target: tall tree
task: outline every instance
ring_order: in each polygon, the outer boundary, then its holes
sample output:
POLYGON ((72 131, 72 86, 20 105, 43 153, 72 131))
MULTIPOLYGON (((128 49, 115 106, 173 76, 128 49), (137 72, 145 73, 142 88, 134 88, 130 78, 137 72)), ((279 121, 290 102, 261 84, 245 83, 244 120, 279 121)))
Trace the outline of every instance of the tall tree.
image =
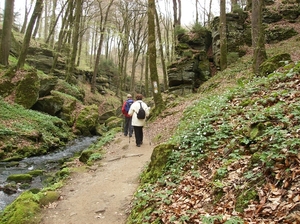
POLYGON ((52 47, 54 44, 54 35, 56 26, 58 22, 58 20, 63 12, 68 2, 66 1, 61 8, 61 9, 56 18, 55 19, 56 1, 58 0, 55 0, 54 3, 52 11, 51 20, 50 29, 48 37, 47 37, 45 42, 50 44, 52 47))
POLYGON ((168 88, 168 81, 167 77, 166 64, 163 49, 162 37, 161 32, 159 20, 157 10, 155 10, 155 15, 157 30, 157 34, 159 43, 159 47, 160 55, 162 66, 163 76, 164 86, 164 90, 167 90, 168 88))
POLYGON ((44 27, 43 31, 44 31, 43 35, 43 39, 46 39, 48 35, 49 29, 49 15, 48 17, 49 13, 48 15, 49 11, 48 13, 49 9, 49 4, 50 4, 49 0, 44 0, 44 4, 43 2, 44 6, 44 27))
POLYGON ((40 13, 36 20, 36 24, 32 35, 32 38, 35 39, 40 27, 41 17, 42 13, 40 13))
POLYGON ((36 2, 34 10, 27 28, 26 31, 23 41, 23 42, 20 54, 18 60, 17 65, 17 69, 23 68, 25 63, 25 61, 27 54, 28 48, 30 44, 30 41, 32 34, 33 29, 37 19, 41 13, 43 8, 43 0, 36 0, 36 2))
POLYGON ((23 24, 21 29, 21 33, 25 33, 28 19, 28 17, 33 5, 33 0, 31 0, 29 7, 28 9, 28 7, 27 0, 25 0, 24 16, 24 19, 23 24))
POLYGON ((156 43, 155 24, 155 20, 154 18, 156 9, 155 4, 155 0, 148 0, 148 37, 149 59, 150 77, 152 85, 152 92, 154 100, 155 106, 154 110, 154 114, 158 114, 163 110, 165 106, 162 98, 159 81, 158 76, 156 61, 157 60, 156 51, 156 43))
MULTIPOLYGON (((57 0, 53 0, 52 3, 51 16, 50 23, 50 27, 49 25, 50 29, 49 30, 47 40, 49 41, 48 39, 50 39, 50 44, 52 46, 54 45, 54 41, 56 21, 57 21, 56 19, 56 12, 57 4, 57 0), (51 40, 50 38, 51 36, 51 40)), ((58 19, 60 17, 58 16, 57 16, 58 19)), ((65 4, 66 6, 66 3, 65 4)), ((46 37, 45 38, 46 40, 46 37)))
POLYGON ((71 83, 71 78, 74 70, 76 58, 78 47, 79 33, 80 25, 80 21, 82 9, 82 0, 76 0, 75 11, 75 23, 73 27, 72 40, 72 47, 71 52, 70 59, 67 65, 66 80, 69 83, 71 83))
POLYGON ((120 93, 119 90, 129 90, 126 88, 127 74, 127 69, 129 50, 129 43, 130 25, 131 17, 129 7, 129 3, 128 1, 124 1, 119 3, 120 12, 121 16, 117 16, 116 20, 119 34, 120 34, 120 37, 118 41, 118 49, 117 47, 118 53, 118 66, 120 75, 119 78, 119 87, 117 90, 117 95, 121 94, 120 93), (120 20, 122 19, 123 21, 120 20))
POLYGON ((11 44, 11 33, 13 21, 14 1, 15 0, 6 0, 5 3, 4 19, 3 24, 2 35, 0 49, 0 64, 7 66, 8 64, 9 53, 11 44))
POLYGON ((62 19, 62 22, 61 27, 56 45, 55 50, 52 66, 50 72, 50 73, 54 73, 54 71, 56 68, 59 56, 60 53, 63 46, 64 40, 65 39, 68 26, 68 21, 69 13, 70 15, 73 8, 73 1, 68 1, 66 2, 67 4, 68 2, 66 11, 62 19))
POLYGON ((264 27, 262 23, 262 11, 264 4, 264 0, 252 0, 252 15, 251 19, 252 25, 252 46, 254 55, 253 56, 253 61, 252 68, 254 73, 258 75, 259 75, 260 71, 259 68, 262 63, 266 60, 267 56, 266 52, 265 47, 264 27))
POLYGON ((226 0, 220 0, 220 22, 219 26, 220 42, 220 69, 223 70, 227 68, 227 39, 226 20, 226 0))
POLYGON ((147 42, 147 31, 146 26, 147 16, 144 9, 138 4, 134 6, 132 14, 133 20, 130 26, 130 34, 129 36, 130 40, 130 44, 132 47, 133 52, 132 53, 132 58, 131 73, 131 77, 130 92, 133 92, 135 89, 136 69, 141 53, 145 47, 145 46, 147 42))
POLYGON ((97 53, 95 62, 93 74, 91 88, 91 92, 94 93, 95 93, 96 87, 96 78, 98 73, 99 67, 100 58, 101 54, 105 30, 106 30, 106 25, 108 21, 108 16, 110 12, 110 9, 114 1, 115 0, 110 0, 106 9, 105 16, 102 11, 101 3, 99 3, 100 11, 101 15, 100 28, 100 39, 99 41, 97 53))
POLYGON ((182 25, 181 24, 181 0, 173 0, 173 11, 174 23, 174 27, 182 25))

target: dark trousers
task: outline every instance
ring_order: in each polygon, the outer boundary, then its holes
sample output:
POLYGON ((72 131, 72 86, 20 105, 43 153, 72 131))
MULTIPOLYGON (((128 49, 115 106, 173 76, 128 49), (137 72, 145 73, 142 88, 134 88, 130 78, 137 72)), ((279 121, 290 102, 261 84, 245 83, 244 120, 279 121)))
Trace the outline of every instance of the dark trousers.
POLYGON ((143 142, 143 126, 133 126, 135 135, 136 143, 136 145, 141 145, 143 142))
POLYGON ((127 136, 129 133, 129 136, 132 136, 133 132, 133 128, 131 123, 132 119, 132 117, 125 117, 124 131, 124 135, 127 136))

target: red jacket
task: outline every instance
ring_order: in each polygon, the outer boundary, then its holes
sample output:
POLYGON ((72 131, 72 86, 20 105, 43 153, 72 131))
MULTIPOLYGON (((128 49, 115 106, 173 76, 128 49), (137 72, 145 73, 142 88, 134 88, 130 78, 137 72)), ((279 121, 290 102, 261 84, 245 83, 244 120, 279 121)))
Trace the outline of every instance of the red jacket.
MULTIPOLYGON (((126 104, 128 100, 127 100, 123 103, 122 108, 122 113, 123 113, 125 117, 131 117, 127 112, 125 108, 126 104)), ((133 101, 134 100, 130 99, 132 102, 133 104, 133 101)))

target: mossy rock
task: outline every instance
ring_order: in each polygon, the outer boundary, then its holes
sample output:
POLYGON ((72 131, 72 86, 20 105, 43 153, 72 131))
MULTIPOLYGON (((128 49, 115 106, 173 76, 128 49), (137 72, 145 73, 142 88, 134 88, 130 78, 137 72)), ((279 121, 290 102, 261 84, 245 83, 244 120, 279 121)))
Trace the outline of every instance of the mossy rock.
POLYGON ((91 105, 89 106, 85 106, 80 112, 77 118, 76 123, 76 129, 78 129, 81 133, 82 135, 87 136, 96 133, 96 127, 98 123, 99 116, 98 112, 98 108, 97 105, 91 105))
POLYGON ((16 89, 15 102, 23 106, 27 109, 31 108, 37 101, 39 97, 40 82, 37 73, 34 71, 25 74, 24 78, 21 80, 16 89))
POLYGON ((60 178, 64 178, 70 175, 70 171, 69 168, 63 168, 63 169, 57 172, 56 175, 56 176, 60 178))
POLYGON ((82 152, 79 158, 79 161, 85 163, 85 165, 88 161, 90 157, 94 152, 95 151, 91 150, 88 149, 83 151, 82 152))
POLYGON ((40 198, 39 203, 44 206, 48 205, 58 200, 60 196, 58 192, 54 191, 49 191, 40 193, 42 196, 40 198))
POLYGON ((40 214, 40 210, 41 210, 38 199, 37 199, 36 195, 29 191, 27 191, 22 193, 19 197, 4 209, 0 216, 0 223, 11 224, 36 224, 40 223, 41 219, 41 217, 37 214, 40 214))
POLYGON ((30 183, 32 180, 32 175, 28 174, 14 174, 9 176, 8 175, 7 181, 10 182, 15 181, 13 182, 20 183, 30 183))
POLYGON ((74 97, 83 103, 85 95, 84 90, 79 87, 80 86, 72 85, 64 81, 59 79, 56 85, 55 84, 55 89, 56 91, 61 92, 74 97))
POLYGON ((170 144, 161 144, 157 146, 156 146, 153 151, 151 156, 151 160, 146 171, 143 174, 141 178, 141 182, 143 183, 150 182, 148 183, 153 183, 161 176, 171 153, 174 148, 174 145, 170 144))
POLYGON ((38 176, 43 175, 44 171, 45 170, 34 170, 30 171, 26 174, 29 174, 33 176, 34 177, 38 176))
POLYGON ((24 158, 18 155, 16 156, 11 157, 1 160, 1 162, 7 162, 20 161, 24 158))
POLYGON ((290 54, 284 53, 282 54, 278 54, 268 59, 260 65, 260 75, 265 76, 273 72, 277 69, 285 65, 286 62, 291 62, 291 58, 290 54))
POLYGON ((122 118, 114 117, 116 116, 109 118, 105 123, 107 128, 109 129, 107 130, 110 130, 117 127, 121 127, 123 122, 123 119, 122 118))

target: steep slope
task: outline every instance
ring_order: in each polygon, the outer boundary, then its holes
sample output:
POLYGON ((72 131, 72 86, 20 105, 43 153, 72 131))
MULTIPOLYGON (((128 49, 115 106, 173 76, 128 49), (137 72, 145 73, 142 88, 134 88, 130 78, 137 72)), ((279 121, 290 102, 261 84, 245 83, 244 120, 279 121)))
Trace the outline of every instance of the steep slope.
MULTIPOLYGON (((289 63, 267 77, 251 77, 251 54, 238 61, 226 71, 215 76, 201 88, 201 92, 191 106, 186 109, 174 136, 169 141, 172 145, 172 152, 169 156, 163 174, 154 181, 145 181, 136 192, 133 202, 133 208, 127 223, 299 223, 299 165, 299 156, 300 104, 299 100, 300 92, 300 73, 299 52, 296 46, 298 37, 289 40, 273 46, 267 46, 269 55, 286 52, 291 52, 294 63, 289 63)), ((143 177, 148 173, 144 172, 143 177)))

